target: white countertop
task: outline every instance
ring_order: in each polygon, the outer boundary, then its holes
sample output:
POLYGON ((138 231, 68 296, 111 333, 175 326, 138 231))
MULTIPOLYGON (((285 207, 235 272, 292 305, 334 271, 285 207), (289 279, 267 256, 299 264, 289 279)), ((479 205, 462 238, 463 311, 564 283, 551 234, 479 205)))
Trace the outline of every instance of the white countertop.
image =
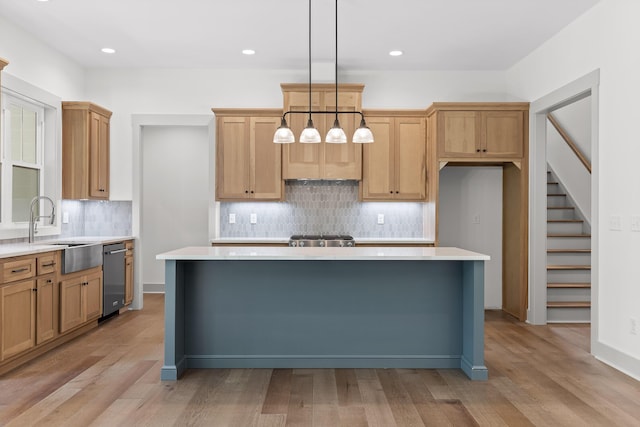
POLYGON ((307 248, 287 247, 244 246, 240 247, 186 247, 157 255, 155 259, 162 260, 381 260, 489 260, 490 256, 454 247, 353 247, 349 248, 323 247, 311 247, 307 248))
MULTIPOLYGON (((287 244, 289 241, 289 237, 259 238, 259 237, 228 237, 224 238, 217 238, 209 240, 213 244, 250 244, 254 245, 269 244, 287 244)), ((420 238, 382 238, 378 237, 370 238, 364 238, 354 237, 356 244, 359 242, 369 244, 403 244, 410 245, 433 244, 434 241, 430 239, 420 238)))
POLYGON ((28 255, 64 249, 64 244, 74 242, 106 244, 135 239, 131 236, 83 236, 79 237, 70 237, 48 240, 37 241, 33 243, 18 243, 4 244, 0 245, 0 258, 5 258, 17 256, 28 255), (57 243, 55 245, 51 243, 57 243))

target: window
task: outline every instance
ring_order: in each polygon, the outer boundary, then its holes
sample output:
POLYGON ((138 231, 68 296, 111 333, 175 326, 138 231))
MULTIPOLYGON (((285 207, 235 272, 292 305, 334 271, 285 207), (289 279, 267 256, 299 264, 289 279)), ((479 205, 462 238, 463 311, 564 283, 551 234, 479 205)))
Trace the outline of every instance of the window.
POLYGON ((2 152, 0 158, 0 193, 2 202, 0 210, 0 222, 3 226, 12 224, 29 222, 29 206, 33 197, 41 195, 43 187, 43 133, 44 107, 16 96, 5 94, 2 101, 3 109, 3 134, 2 152))
MULTIPOLYGON (((37 195, 49 197, 58 204, 60 200, 61 190, 61 99, 57 96, 9 74, 3 73, 0 101, 1 108, 0 139, 0 239, 25 239, 28 234, 29 209, 32 198, 37 195)), ((38 225, 38 236, 53 236, 61 233, 59 219, 53 226, 45 219, 38 225)), ((47 215, 50 209, 49 204, 43 200, 39 206, 41 215, 47 215)))

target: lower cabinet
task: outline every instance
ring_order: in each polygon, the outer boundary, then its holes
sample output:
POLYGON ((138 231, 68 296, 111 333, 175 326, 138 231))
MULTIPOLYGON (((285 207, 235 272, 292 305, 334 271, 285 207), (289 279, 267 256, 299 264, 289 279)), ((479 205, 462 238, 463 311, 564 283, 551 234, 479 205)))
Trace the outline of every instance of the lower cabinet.
POLYGON ((100 317, 102 310, 102 271, 98 268, 66 276, 60 281, 60 334, 75 328, 89 321, 100 317))
POLYGON ((36 346, 54 339, 58 334, 58 305, 59 301, 58 286, 55 279, 55 274, 50 277, 44 277, 36 280, 36 346))
POLYGON ((127 250, 125 257, 125 305, 131 304, 133 300, 134 286, 134 269, 133 247, 134 249, 133 241, 128 241, 124 243, 127 250))
POLYGON ((15 355, 36 346, 36 309, 35 280, 31 279, 4 286, 0 290, 0 318, 1 320, 0 335, 1 346, 0 351, 0 360, 5 360, 15 355))

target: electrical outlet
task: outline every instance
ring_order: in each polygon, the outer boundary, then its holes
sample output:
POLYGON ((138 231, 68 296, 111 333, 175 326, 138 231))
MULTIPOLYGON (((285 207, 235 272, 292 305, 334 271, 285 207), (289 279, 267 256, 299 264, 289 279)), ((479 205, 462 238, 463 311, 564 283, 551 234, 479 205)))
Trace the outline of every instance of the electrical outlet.
POLYGON ((633 215, 635 216, 631 216, 631 231, 636 232, 640 232, 640 215, 633 215))
POLYGON ((638 321, 637 319, 632 317, 630 320, 630 334, 635 335, 639 334, 638 333, 638 321))
POLYGON ((621 231, 622 229, 622 223, 621 216, 619 215, 612 215, 610 216, 609 225, 609 229, 613 231, 621 231))
POLYGON ((257 222, 257 214, 253 213, 251 213, 250 216, 250 223, 252 224, 256 224, 257 222))
POLYGON ((234 213, 230 213, 229 216, 229 224, 235 224, 236 222, 236 214, 234 213))
POLYGON ((65 211, 62 216, 62 223, 64 224, 68 224, 69 222, 69 212, 65 211))
POLYGON ((475 214, 472 219, 472 223, 475 224, 480 224, 480 216, 479 214, 475 214))
POLYGON ((381 224, 380 225, 384 224, 384 214, 380 213, 377 216, 377 224, 381 224))

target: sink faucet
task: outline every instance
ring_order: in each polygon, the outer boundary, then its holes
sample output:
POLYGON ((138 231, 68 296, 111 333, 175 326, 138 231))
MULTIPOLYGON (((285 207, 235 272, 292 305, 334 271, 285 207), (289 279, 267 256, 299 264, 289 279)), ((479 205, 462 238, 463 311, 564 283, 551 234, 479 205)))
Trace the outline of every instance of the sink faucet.
POLYGON ((42 218, 50 218, 50 223, 52 226, 55 222, 55 204, 52 199, 46 196, 37 196, 32 199, 30 203, 29 222, 29 233, 28 242, 33 243, 36 231, 37 225, 37 221, 42 218), (35 215, 34 209, 40 199, 45 199, 50 202, 52 207, 50 215, 35 215))

